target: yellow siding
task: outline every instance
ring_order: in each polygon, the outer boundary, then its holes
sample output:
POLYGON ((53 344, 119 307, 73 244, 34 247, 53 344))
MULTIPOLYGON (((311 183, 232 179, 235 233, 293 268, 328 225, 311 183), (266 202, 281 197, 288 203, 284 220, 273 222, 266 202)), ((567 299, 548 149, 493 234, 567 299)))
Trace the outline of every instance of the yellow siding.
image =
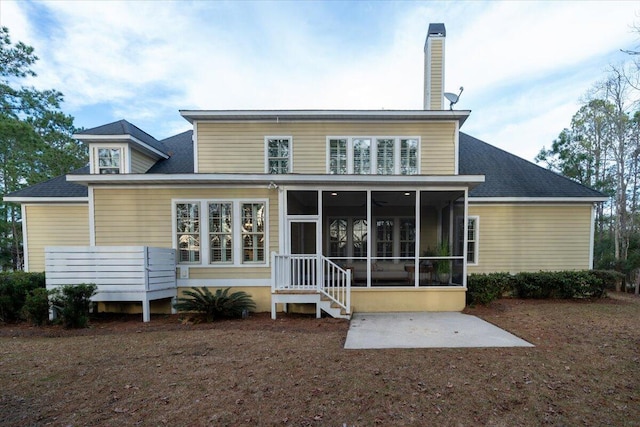
POLYGON ((469 215, 479 215, 479 253, 478 266, 468 266, 468 273, 506 272, 570 270, 589 269, 591 217, 591 204, 571 205, 521 205, 469 205, 469 215))
MULTIPOLYGON (((96 245, 142 245, 162 247, 172 247, 173 242, 172 229, 172 199, 269 199, 269 247, 265 256, 278 249, 278 232, 279 228, 278 199, 276 191, 266 189, 192 188, 172 188, 106 189, 95 188, 94 193, 96 245)), ((227 279, 270 278, 269 269, 262 267, 198 268, 193 266, 189 271, 190 278, 223 278, 227 279)))
POLYGON ((326 174, 327 136, 421 136, 421 173, 431 175, 454 175, 454 150, 455 122, 451 122, 409 123, 286 123, 198 123, 197 132, 199 173, 265 173, 265 136, 289 136, 293 138, 292 151, 294 173, 307 174, 326 174))
POLYGON ((444 90, 443 83, 444 75, 443 71, 444 65, 444 39, 431 39, 431 54, 430 58, 431 64, 431 82, 430 87, 431 91, 430 110, 442 110, 442 99, 444 90))
POLYGON ((438 213, 434 207, 425 207, 422 212, 422 216, 420 221, 421 225, 420 236, 420 257, 427 250, 435 251, 438 244, 438 213))
POLYGON ((45 270, 44 255, 44 248, 48 246, 89 246, 89 221, 87 204, 75 205, 26 205, 27 235, 26 239, 28 254, 28 265, 29 271, 36 272, 45 270))
POLYGON ((246 267, 232 267, 224 268, 226 267, 214 268, 189 268, 189 278, 192 279, 212 279, 210 278, 223 279, 240 278, 248 280, 261 279, 270 279, 271 275, 270 269, 266 269, 263 267, 246 267))
POLYGON ((390 289, 366 289, 352 288, 352 294, 351 299, 353 312, 400 312, 423 311, 461 311, 465 306, 466 289, 461 287, 451 287, 447 288, 390 289))
POLYGON ((131 150, 131 173, 137 174, 140 173, 145 173, 155 164, 155 160, 135 150, 131 150))

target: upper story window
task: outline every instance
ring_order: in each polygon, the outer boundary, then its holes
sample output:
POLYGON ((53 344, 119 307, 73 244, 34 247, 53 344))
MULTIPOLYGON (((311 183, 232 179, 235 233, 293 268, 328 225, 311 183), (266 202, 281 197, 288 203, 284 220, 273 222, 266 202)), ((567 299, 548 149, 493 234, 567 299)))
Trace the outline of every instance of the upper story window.
POLYGON ((98 158, 97 167, 97 173, 102 174, 117 174, 121 173, 122 148, 98 148, 97 151, 98 158))
POLYGON ((352 140, 353 150, 353 174, 371 174, 371 139, 365 138, 356 138, 352 140))
POLYGON ((398 175, 415 175, 419 173, 419 137, 340 137, 336 138, 330 137, 328 141, 328 158, 327 171, 331 174, 361 174, 398 175))
POLYGON ((335 174, 348 174, 347 151, 347 139, 331 139, 329 142, 329 167, 330 173, 335 174))
POLYGON ((291 172, 291 137, 266 137, 266 172, 270 174, 286 174, 291 172))

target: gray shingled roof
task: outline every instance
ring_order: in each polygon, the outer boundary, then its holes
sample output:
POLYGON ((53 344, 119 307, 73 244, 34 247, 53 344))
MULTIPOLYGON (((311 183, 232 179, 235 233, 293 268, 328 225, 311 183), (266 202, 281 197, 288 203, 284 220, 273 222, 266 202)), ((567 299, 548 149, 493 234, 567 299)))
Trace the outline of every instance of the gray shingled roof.
MULTIPOLYGON (((485 182, 470 191, 470 197, 526 197, 530 198, 605 197, 602 193, 589 188, 461 132, 459 139, 459 174, 464 175, 485 175, 485 182)), ((160 141, 171 158, 158 161, 146 174, 186 174, 193 173, 193 154, 192 131, 187 131, 160 141)), ((11 197, 87 197, 87 188, 78 184, 67 182, 64 175, 10 194, 11 197)), ((75 174, 89 174, 89 167, 71 172, 75 174)))
POLYGON ((115 122, 85 130, 77 134, 78 138, 81 140, 84 135, 90 136, 93 135, 130 135, 161 152, 167 154, 165 148, 162 143, 136 126, 125 120, 120 120, 115 122))
POLYGON ((601 193, 500 149, 464 133, 459 132, 459 174, 464 175, 485 174, 485 182, 472 189, 469 194, 472 197, 554 197, 558 198, 573 197, 606 197, 601 193))
MULTIPOLYGON (((88 192, 87 187, 79 184, 68 182, 65 175, 63 175, 51 179, 14 192, 7 195, 9 197, 31 198, 32 197, 67 197, 71 198, 76 197, 88 197, 88 192)), ((81 168, 70 173, 84 174, 88 174, 90 170, 88 166, 81 168)))
POLYGON ((192 140, 193 131, 189 130, 161 141, 166 150, 165 152, 170 156, 169 159, 159 161, 146 173, 153 174, 186 174, 194 172, 194 168, 193 139, 192 140))
MULTIPOLYGON (((158 161, 147 173, 167 174, 188 173, 193 173, 193 156, 192 131, 187 131, 182 133, 168 138, 159 142, 165 147, 166 153, 170 155, 169 159, 158 161)), ((25 198, 38 197, 58 197, 62 198, 69 197, 87 197, 88 193, 86 186, 67 181, 65 176, 64 175, 42 182, 7 195, 9 197, 25 198)), ((89 174, 90 170, 88 166, 70 172, 70 174, 89 174)), ((106 132, 112 132, 112 130, 107 129, 106 132)), ((110 135, 114 133, 104 133, 110 135)), ((112 124, 104 126, 111 126, 112 124)))

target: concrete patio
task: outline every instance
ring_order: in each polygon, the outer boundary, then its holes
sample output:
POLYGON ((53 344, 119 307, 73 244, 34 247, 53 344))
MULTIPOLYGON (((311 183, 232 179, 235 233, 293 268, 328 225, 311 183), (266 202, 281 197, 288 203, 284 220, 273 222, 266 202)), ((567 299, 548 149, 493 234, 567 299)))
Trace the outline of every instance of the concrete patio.
POLYGON ((356 313, 351 320, 350 326, 344 348, 349 349, 421 348, 460 348, 499 347, 533 347, 533 345, 510 333, 477 317, 456 312, 409 312, 405 313, 356 313))

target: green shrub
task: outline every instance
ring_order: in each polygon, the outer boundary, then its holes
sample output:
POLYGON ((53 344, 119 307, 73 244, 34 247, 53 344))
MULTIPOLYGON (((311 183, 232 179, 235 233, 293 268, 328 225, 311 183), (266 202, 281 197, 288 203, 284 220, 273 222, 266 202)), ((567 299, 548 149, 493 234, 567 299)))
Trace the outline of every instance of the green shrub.
POLYGON ((506 273, 474 274, 468 275, 467 286, 467 303, 472 304, 486 304, 506 294, 510 294, 522 298, 540 299, 555 298, 565 299, 578 298, 598 298, 604 296, 607 288, 615 287, 615 281, 621 279, 621 274, 616 272, 595 270, 591 271, 524 272, 513 275, 506 273))
POLYGON ((23 309, 24 316, 32 323, 39 326, 45 323, 48 318, 49 308, 48 291, 44 288, 36 288, 28 293, 23 309))
POLYGON ((21 318, 22 310, 29 292, 39 288, 45 288, 45 278, 44 273, 10 272, 0 272, 0 322, 10 322, 19 320, 21 318))
POLYGON ((485 305, 501 297, 506 293, 510 293, 513 288, 513 276, 508 273, 492 273, 490 274, 472 274, 468 276, 467 283, 467 292, 466 296, 468 304, 480 304, 485 305))
POLYGON ((90 298, 96 293, 97 287, 95 284, 79 284, 77 285, 67 285, 57 288, 51 292, 51 298, 53 307, 62 319, 62 322, 65 328, 82 328, 87 327, 89 318, 89 311, 91 306, 91 302, 90 298))
POLYGON ((560 271, 558 272, 539 272, 533 273, 527 272, 519 273, 514 276, 514 294, 521 298, 534 298, 538 299, 557 298, 564 299, 579 298, 602 297, 605 293, 604 281, 589 271, 560 271))
POLYGON ((625 278, 625 276, 623 273, 613 270, 591 270, 590 274, 596 277, 602 281, 602 285, 605 290, 615 290, 617 284, 622 282, 625 278))
POLYGON ((245 292, 240 291, 229 293, 230 288, 222 289, 217 289, 213 294, 208 288, 204 287, 200 288, 192 287, 191 290, 186 290, 182 292, 189 297, 180 297, 174 305, 175 308, 180 311, 195 312, 203 314, 206 320, 210 322, 219 317, 240 317, 246 312, 255 310, 255 304, 250 295, 245 292))

